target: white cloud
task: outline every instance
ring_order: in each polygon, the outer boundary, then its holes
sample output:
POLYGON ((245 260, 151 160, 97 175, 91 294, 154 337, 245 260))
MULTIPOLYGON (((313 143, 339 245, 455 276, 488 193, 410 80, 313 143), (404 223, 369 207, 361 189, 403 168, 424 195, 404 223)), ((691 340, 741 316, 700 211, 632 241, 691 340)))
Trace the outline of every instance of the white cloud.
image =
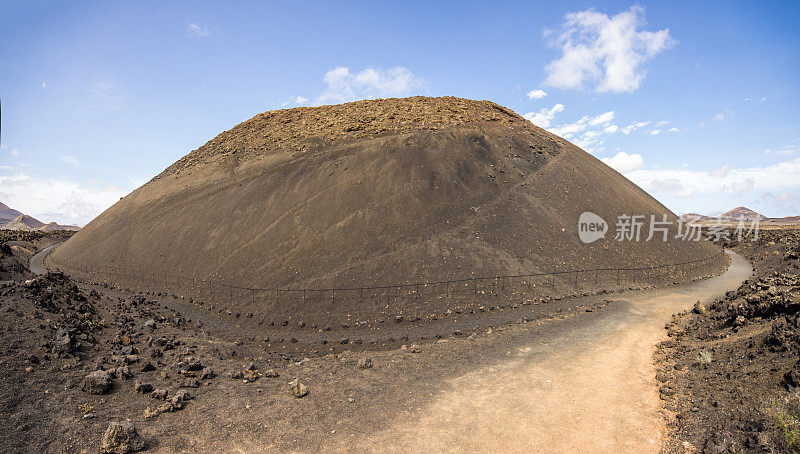
POLYGON ((548 75, 545 83, 553 87, 572 89, 582 88, 586 83, 595 82, 595 90, 602 92, 632 92, 638 89, 646 73, 640 66, 660 52, 674 45, 675 41, 671 37, 668 29, 653 32, 638 30, 645 24, 643 8, 635 6, 626 11, 610 17, 593 9, 569 13, 565 16, 561 31, 553 43, 561 49, 561 56, 544 67, 548 75))
POLYGON ((718 178, 724 178, 729 173, 731 169, 731 165, 730 164, 726 164, 714 171, 710 172, 710 176, 718 178))
POLYGON ((608 165, 621 173, 625 173, 645 167, 643 157, 639 154, 629 154, 625 152, 620 152, 610 158, 603 158, 602 161, 608 165))
POLYGON ((602 136, 615 133, 619 130, 618 126, 611 123, 615 117, 615 111, 609 111, 593 116, 584 116, 576 122, 555 125, 553 121, 556 115, 565 109, 563 104, 556 104, 550 108, 544 108, 536 112, 529 112, 522 116, 533 123, 559 136, 571 141, 588 152, 595 153, 602 150, 603 140, 602 136))
POLYGON ((676 128, 677 127, 673 127, 668 130, 669 133, 675 133, 680 132, 680 129, 676 128))
POLYGON ((530 112, 523 115, 523 117, 530 121, 537 126, 544 128, 549 127, 556 114, 557 114, 563 111, 565 107, 563 104, 555 104, 553 107, 540 109, 538 112, 530 112))
MULTIPOLYGON (((773 152, 780 155, 785 156, 791 156, 799 152, 800 152, 800 146, 793 143, 782 147, 776 150, 768 149, 763 150, 766 154, 770 154, 773 152)), ((796 140, 792 142, 798 142, 796 140)))
POLYGON ((288 106, 292 104, 299 105, 303 105, 308 103, 309 99, 305 97, 301 96, 297 96, 281 103, 281 106, 288 106))
POLYGON ((191 37, 201 38, 205 38, 219 31, 220 30, 216 27, 211 28, 203 26, 196 23, 192 23, 187 25, 187 34, 191 37))
POLYGON ((796 194, 782 193, 776 195, 768 192, 761 196, 762 200, 780 210, 784 210, 794 214, 800 212, 800 195, 796 194))
POLYGON ((759 102, 763 102, 762 103, 766 101, 767 99, 767 97, 765 96, 761 98, 760 97, 759 102))
POLYGON ((48 82, 44 81, 42 83, 42 88, 45 89, 47 88, 47 83, 48 82))
POLYGON ((588 120, 588 124, 591 126, 596 126, 601 124, 605 124, 611 122, 615 117, 615 111, 609 111, 598 115, 588 120))
POLYGON ((800 157, 790 160, 763 167, 733 168, 726 166, 714 171, 700 171, 683 168, 675 169, 640 169, 627 172, 626 176, 645 190, 657 193, 673 193, 673 195, 702 193, 706 194, 725 193, 739 196, 754 191, 764 191, 776 193, 797 191, 800 187, 800 157))
POLYGON ((650 135, 658 135, 662 132, 661 131, 660 129, 656 129, 648 132, 650 135))
POLYGON ((753 178, 746 178, 745 180, 731 183, 731 187, 733 191, 736 195, 742 195, 749 192, 753 191, 755 183, 753 178))
POLYGON ((422 88, 423 80, 404 67, 397 66, 386 70, 380 70, 372 68, 368 68, 353 74, 348 67, 339 67, 327 72, 323 79, 327 89, 315 100, 315 104, 340 103, 363 99, 395 97, 407 96, 422 88))
POLYGON ((74 157, 70 155, 65 155, 63 154, 59 156, 59 159, 63 162, 72 166, 80 166, 81 162, 74 157))
POLYGON ((12 149, 11 153, 13 157, 14 156, 20 156, 20 154, 19 150, 15 149, 12 149))
POLYGON ((715 119, 719 121, 725 121, 726 117, 726 114, 722 112, 715 114, 715 119))
POLYGON ((54 221, 64 224, 74 224, 83 225, 130 192, 131 188, 126 188, 115 186, 95 186, 62 179, 55 179, 51 178, 39 179, 23 174, 17 174, 10 176, 0 176, 0 198, 5 204, 37 218, 41 221, 48 222, 54 221))
POLYGON ((528 92, 527 95, 529 99, 540 99, 548 95, 547 94, 546 92, 540 89, 536 89, 528 92))
POLYGON ((634 130, 642 128, 650 124, 652 122, 648 121, 643 121, 641 122, 635 122, 629 125, 622 128, 621 132, 625 135, 627 135, 634 131, 634 130))

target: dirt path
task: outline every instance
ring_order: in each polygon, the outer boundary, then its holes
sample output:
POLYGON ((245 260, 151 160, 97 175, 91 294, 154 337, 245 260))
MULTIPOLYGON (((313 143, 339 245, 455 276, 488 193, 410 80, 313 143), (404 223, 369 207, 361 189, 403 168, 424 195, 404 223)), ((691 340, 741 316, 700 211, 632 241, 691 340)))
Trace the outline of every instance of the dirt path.
POLYGON ((732 265, 725 274, 708 280, 667 289, 635 293, 627 308, 556 336, 516 348, 515 358, 451 380, 450 390, 439 395, 425 408, 372 435, 343 444, 328 447, 328 451, 388 452, 659 452, 665 421, 661 413, 653 359, 656 344, 666 336, 664 326, 673 313, 691 308, 696 300, 708 301, 738 287, 751 273, 750 264, 739 255, 731 252, 732 265))
POLYGON ((50 252, 58 246, 64 243, 60 242, 47 247, 31 257, 29 264, 29 269, 35 274, 39 275, 46 274, 47 270, 44 265, 44 260, 50 252))

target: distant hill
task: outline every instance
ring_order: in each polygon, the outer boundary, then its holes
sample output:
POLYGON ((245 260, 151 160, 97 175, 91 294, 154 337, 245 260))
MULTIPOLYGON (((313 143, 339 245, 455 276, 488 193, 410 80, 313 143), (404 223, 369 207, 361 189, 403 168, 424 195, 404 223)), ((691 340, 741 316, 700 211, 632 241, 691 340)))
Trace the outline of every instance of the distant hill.
POLYGON ((73 225, 62 225, 52 222, 46 224, 31 216, 22 213, 16 210, 10 208, 6 205, 0 202, 0 229, 11 230, 34 231, 80 230, 80 227, 73 225))
POLYGON ((684 221, 688 222, 689 221, 703 221, 711 219, 709 216, 702 215, 697 213, 688 213, 680 215, 680 218, 684 221))
POLYGON ((80 227, 76 225, 62 225, 55 222, 50 222, 42 227, 40 230, 45 231, 51 231, 70 230, 74 230, 76 231, 80 229, 80 227))
POLYGON ((768 219, 767 217, 748 208, 740 206, 720 215, 720 218, 726 219, 737 220, 741 219, 746 220, 753 220, 757 219, 764 220, 768 219))
POLYGON ((16 210, 10 208, 6 205, 0 202, 0 227, 12 221, 16 218, 23 214, 16 210))
POLYGON ((744 221, 753 221, 757 219, 762 223, 767 224, 800 224, 800 216, 790 216, 779 218, 770 218, 748 208, 740 206, 718 216, 707 216, 694 213, 681 214, 681 219, 685 221, 692 221, 704 223, 721 221, 725 223, 738 222, 740 219, 744 221))
POLYGON ((38 230, 45 226, 46 224, 30 216, 26 215, 20 215, 4 226, 3 228, 9 230, 38 230))

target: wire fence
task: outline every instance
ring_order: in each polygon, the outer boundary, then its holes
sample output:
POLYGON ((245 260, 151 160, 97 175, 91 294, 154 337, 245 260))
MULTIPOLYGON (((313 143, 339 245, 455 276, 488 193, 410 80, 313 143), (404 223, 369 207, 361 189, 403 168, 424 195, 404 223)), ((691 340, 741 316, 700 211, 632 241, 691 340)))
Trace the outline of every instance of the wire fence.
POLYGON ((684 282, 712 274, 709 266, 725 255, 724 250, 707 257, 688 261, 637 267, 608 267, 540 272, 535 273, 462 278, 383 285, 307 288, 254 287, 233 284, 220 280, 138 270, 117 265, 89 266, 72 261, 58 262, 55 269, 100 284, 114 284, 137 291, 190 298, 210 309, 241 316, 261 318, 262 322, 285 324, 290 321, 319 319, 332 322, 374 319, 381 321, 400 315, 413 319, 436 317, 444 311, 459 313, 492 310, 554 298, 602 293, 651 285, 663 285, 684 282))

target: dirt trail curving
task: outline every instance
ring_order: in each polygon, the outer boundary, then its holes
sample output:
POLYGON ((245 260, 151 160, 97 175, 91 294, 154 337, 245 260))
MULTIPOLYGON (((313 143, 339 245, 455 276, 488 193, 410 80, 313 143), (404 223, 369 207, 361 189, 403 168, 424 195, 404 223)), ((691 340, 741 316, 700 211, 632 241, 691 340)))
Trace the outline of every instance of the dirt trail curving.
POLYGON ((380 431, 357 441, 328 447, 328 451, 386 452, 658 452, 661 447, 664 419, 661 413, 653 357, 656 344, 667 336, 664 327, 674 313, 691 308, 696 300, 709 301, 737 287, 752 273, 750 263, 731 251, 732 265, 723 275, 708 280, 666 289, 632 293, 627 307, 526 346, 518 347, 512 359, 451 380, 450 390, 439 395, 428 406, 380 431))
POLYGON ((29 268, 34 274, 41 275, 47 273, 47 269, 44 265, 44 260, 49 253, 64 242, 60 242, 47 247, 31 257, 29 264, 29 268))

